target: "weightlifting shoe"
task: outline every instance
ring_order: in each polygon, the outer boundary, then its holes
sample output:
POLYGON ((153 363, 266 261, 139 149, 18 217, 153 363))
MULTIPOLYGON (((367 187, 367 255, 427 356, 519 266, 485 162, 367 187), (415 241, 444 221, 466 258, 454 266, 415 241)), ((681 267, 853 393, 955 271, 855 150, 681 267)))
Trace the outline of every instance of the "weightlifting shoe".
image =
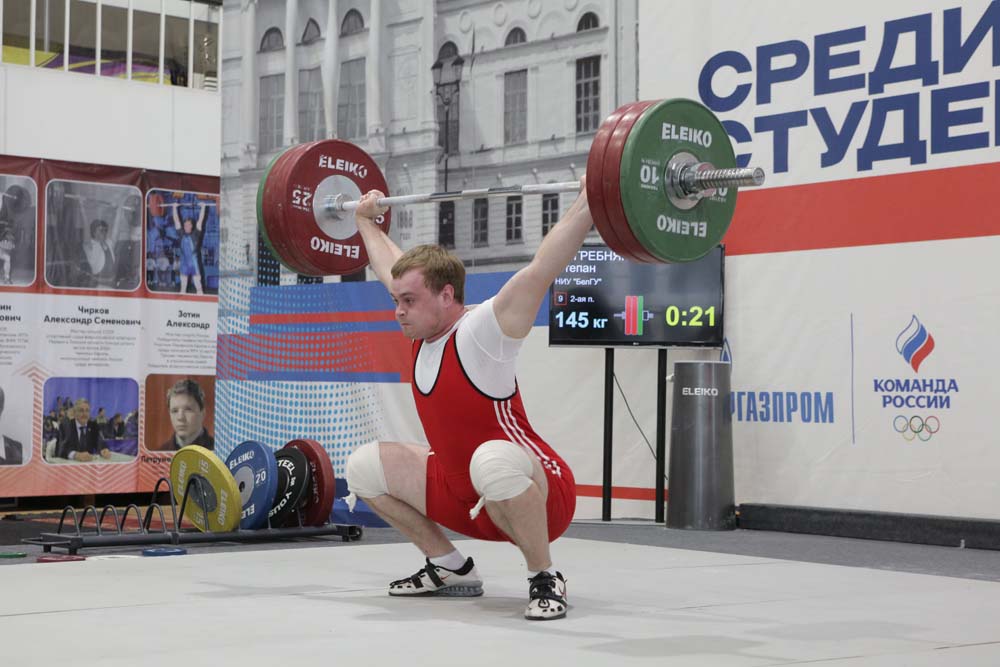
POLYGON ((525 612, 525 618, 529 620, 552 620, 565 617, 568 607, 566 589, 566 582, 562 574, 558 572, 554 574, 543 571, 529 579, 529 603, 525 612))
POLYGON ((409 577, 391 582, 389 586, 389 596, 431 596, 474 597, 483 595, 482 581, 476 569, 472 558, 468 557, 462 567, 456 570, 452 570, 432 564, 428 558, 424 568, 409 577))

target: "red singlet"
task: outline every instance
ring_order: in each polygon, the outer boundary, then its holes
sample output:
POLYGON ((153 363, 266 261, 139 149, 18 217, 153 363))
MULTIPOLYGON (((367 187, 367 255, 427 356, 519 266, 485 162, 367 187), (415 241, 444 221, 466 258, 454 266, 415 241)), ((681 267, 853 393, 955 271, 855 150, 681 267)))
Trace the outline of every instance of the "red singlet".
MULTIPOLYGON (((456 348, 457 327, 447 336, 437 377, 428 393, 421 392, 415 377, 412 386, 417 411, 432 450, 427 464, 427 516, 441 525, 467 536, 486 540, 511 541, 492 522, 486 511, 480 512, 474 521, 468 514, 480 498, 470 480, 469 463, 474 452, 481 443, 491 440, 507 440, 524 448, 527 453, 540 461, 547 477, 548 491, 546 504, 549 540, 553 541, 566 530, 574 514, 576 498, 575 483, 571 470, 549 445, 541 439, 528 422, 516 382, 513 394, 499 399, 488 396, 472 382, 463 367, 456 348)), ((415 341, 412 348, 415 366, 423 341, 415 341)))

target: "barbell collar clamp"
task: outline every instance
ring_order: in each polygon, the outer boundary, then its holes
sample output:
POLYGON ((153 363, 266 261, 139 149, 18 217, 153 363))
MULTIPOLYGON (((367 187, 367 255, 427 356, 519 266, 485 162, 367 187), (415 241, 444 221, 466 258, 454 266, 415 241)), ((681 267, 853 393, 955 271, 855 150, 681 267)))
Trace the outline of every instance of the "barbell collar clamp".
POLYGON ((733 187, 754 187, 762 185, 765 179, 765 174, 762 168, 746 168, 712 169, 711 168, 702 170, 688 169, 682 173, 682 187, 690 194, 695 194, 706 190, 733 187))

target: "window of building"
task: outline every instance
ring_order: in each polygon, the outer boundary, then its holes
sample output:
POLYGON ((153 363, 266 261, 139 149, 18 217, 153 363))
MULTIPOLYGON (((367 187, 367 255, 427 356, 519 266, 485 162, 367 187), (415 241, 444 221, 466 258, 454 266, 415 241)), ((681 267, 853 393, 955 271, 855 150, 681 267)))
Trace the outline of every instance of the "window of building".
POLYGON ((193 33, 193 79, 190 86, 198 89, 219 90, 219 70, 218 66, 219 44, 219 36, 218 32, 222 7, 214 5, 208 5, 195 2, 192 6, 194 28, 193 33))
MULTIPOLYGON (((96 3, 81 0, 71 0, 69 22, 69 71, 78 73, 93 74, 95 70, 96 46, 96 3)), ((159 34, 159 17, 157 17, 157 37, 159 34)), ((7 35, 4 39, 5 51, 7 43, 7 35)), ((5 3, 5 21, 7 8, 5 3)), ((157 55, 157 68, 159 63, 157 55)))
POLYGON ((600 56, 594 56, 576 60, 576 133, 591 132, 596 131, 600 122, 600 56))
POLYGON ((449 40, 439 49, 438 60, 441 64, 441 81, 435 86, 436 113, 439 130, 438 136, 439 146, 450 155, 457 155, 459 151, 459 105, 460 82, 454 79, 454 71, 452 64, 458 56, 457 46, 449 40))
POLYGON ((439 146, 450 155, 457 155, 459 151, 459 123, 460 119, 459 108, 459 81, 440 84, 436 89, 437 109, 437 118, 439 130, 439 146))
POLYGON ((265 33, 261 41, 260 48, 260 52, 266 52, 282 50, 284 47, 283 37, 281 31, 276 27, 270 27, 265 33))
POLYGON ((305 142, 320 140, 324 138, 326 133, 323 103, 323 87, 320 67, 299 71, 298 106, 299 112, 299 129, 300 141, 305 142))
MULTIPOLYGON (((0 59, 8 63, 31 64, 33 47, 35 66, 148 82, 168 81, 172 84, 218 90, 219 28, 222 12, 221 3, 182 0, 0 0, 0 25, 4 46, 0 59), (33 6, 35 17, 33 34, 30 25, 33 6)), ((262 50, 282 45, 281 33, 276 28, 262 41, 262 50)))
POLYGON ((270 285, 271 286, 276 286, 280 284, 281 265, 274 255, 271 251, 266 240, 258 229, 257 235, 258 239, 257 250, 257 275, 256 284, 260 286, 270 285))
POLYGON ((438 244, 445 248, 454 248, 455 244, 455 202, 452 201, 440 202, 439 208, 438 229, 438 244))
POLYGON ((506 199, 506 242, 509 244, 523 242, 522 231, 522 196, 513 196, 506 199))
POLYGON ((26 65, 30 64, 29 54, 30 14, 31 0, 4 0, 3 4, 2 27, 3 39, 2 58, 4 62, 26 65))
POLYGON ((367 133, 366 114, 365 63, 365 58, 342 62, 338 100, 338 136, 345 139, 365 137, 367 133))
POLYGON ((115 78, 127 78, 126 65, 127 35, 127 8, 114 6, 109 4, 102 4, 101 11, 101 50, 100 75, 115 78))
POLYGON ((579 32, 599 28, 599 20, 596 14, 592 12, 586 12, 581 17, 578 23, 577 32, 579 32))
POLYGON ((308 21, 302 36, 301 41, 303 45, 311 44, 317 41, 322 37, 318 23, 313 19, 311 17, 308 21))
POLYGON ((341 275, 340 281, 343 283, 348 282, 363 282, 367 281, 367 272, 365 268, 363 268, 353 273, 345 274, 341 275))
POLYGON ((39 0, 36 5, 35 50, 35 66, 51 68, 61 68, 64 45, 65 3, 61 1, 47 0, 39 0))
POLYGON ((259 140, 259 153, 264 154, 272 152, 283 145, 284 79, 284 73, 260 77, 259 140))
POLYGON ((132 71, 132 79, 152 83, 159 83, 160 20, 160 0, 134 0, 133 10, 132 71))
POLYGON ((505 46, 510 46, 527 42, 526 35, 523 29, 515 26, 508 34, 505 40, 505 46))
POLYGON ((341 26, 341 36, 345 36, 361 32, 364 30, 364 20, 360 13, 356 9, 351 9, 346 13, 341 26))
POLYGON ((505 73, 504 84, 504 144, 510 144, 521 143, 527 140, 526 126, 527 122, 527 69, 505 73))
POLYGON ((182 7, 176 6, 180 0, 172 0, 173 10, 169 12, 165 18, 164 57, 164 81, 177 86, 188 86, 189 34, 189 23, 190 5, 186 6, 187 11, 181 12, 182 7))
POLYGON ((488 246, 488 228, 489 202, 487 198, 478 198, 473 200, 473 247, 483 247, 488 246))
POLYGON ((559 194, 555 193, 543 194, 542 201, 542 235, 545 236, 558 221, 560 212, 559 207, 559 194))

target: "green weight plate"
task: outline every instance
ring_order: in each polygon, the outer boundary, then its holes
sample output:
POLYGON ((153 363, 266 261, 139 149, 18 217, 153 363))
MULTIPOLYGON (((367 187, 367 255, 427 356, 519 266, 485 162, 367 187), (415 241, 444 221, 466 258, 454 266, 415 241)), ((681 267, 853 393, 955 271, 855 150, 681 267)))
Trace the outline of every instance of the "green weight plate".
POLYGON ((24 558, 28 555, 24 552, 0 552, 0 559, 15 559, 24 558))
POLYGON ((282 155, 286 153, 288 148, 271 159, 266 168, 258 186, 256 202, 256 211, 258 227, 268 248, 277 258, 277 253, 271 240, 265 217, 263 212, 264 208, 264 198, 265 188, 273 168, 282 155))
POLYGON ((171 461, 170 476, 175 501, 180 505, 189 479, 197 475, 205 485, 204 500, 198 484, 192 484, 187 503, 184 516, 201 531, 226 532, 235 531, 239 525, 242 507, 239 490, 235 479, 226 466, 212 451, 197 445, 189 445, 178 450, 171 461))
POLYGON ((719 190, 687 209, 675 205, 667 196, 665 171, 671 158, 682 153, 691 154, 697 161, 711 163, 717 169, 736 168, 736 162, 732 143, 722 124, 709 109, 695 101, 682 99, 663 100, 646 110, 633 126, 625 142, 620 171, 620 193, 624 213, 636 239, 650 253, 663 262, 693 261, 703 256, 720 243, 728 228, 735 210, 737 189, 719 190))

